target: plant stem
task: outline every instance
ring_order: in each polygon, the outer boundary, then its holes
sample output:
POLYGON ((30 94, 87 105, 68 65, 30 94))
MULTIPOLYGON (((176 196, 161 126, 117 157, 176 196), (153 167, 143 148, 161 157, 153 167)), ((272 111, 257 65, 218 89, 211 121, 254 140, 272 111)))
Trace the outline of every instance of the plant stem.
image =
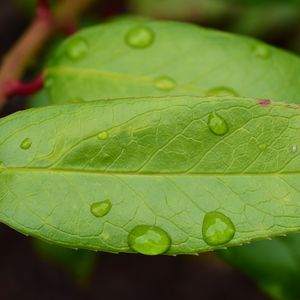
POLYGON ((4 105, 7 100, 8 96, 15 93, 12 89, 12 86, 20 87, 17 83, 22 77, 28 66, 32 60, 44 47, 51 38, 57 31, 63 29, 68 24, 75 24, 78 17, 96 0, 61 0, 55 10, 51 13, 46 0, 39 0, 38 3, 36 16, 29 27, 4 58, 0 67, 0 108, 4 105))

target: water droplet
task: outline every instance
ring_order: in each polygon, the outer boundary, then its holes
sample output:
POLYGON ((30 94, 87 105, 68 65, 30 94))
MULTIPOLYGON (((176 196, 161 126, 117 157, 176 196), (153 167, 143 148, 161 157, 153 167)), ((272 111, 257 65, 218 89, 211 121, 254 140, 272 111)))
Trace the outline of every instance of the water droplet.
POLYGON ((98 140, 99 139, 100 140, 104 140, 108 139, 109 135, 109 133, 105 131, 102 132, 97 135, 98 140))
POLYGON ((254 54, 259 57, 265 59, 269 57, 271 53, 270 49, 267 45, 260 43, 259 43, 255 45, 254 50, 254 54))
POLYGON ((20 147, 21 149, 26 150, 30 149, 31 145, 32 147, 32 142, 30 138, 27 138, 25 139, 21 142, 20 147))
POLYGON ((154 38, 154 34, 152 30, 148 28, 143 26, 139 26, 139 27, 132 28, 127 34, 125 39, 128 45, 134 48, 145 48, 149 46, 153 43, 154 38))
POLYGON ((171 78, 166 76, 161 76, 163 77, 156 78, 155 81, 155 87, 160 90, 163 91, 169 91, 173 90, 176 86, 176 82, 171 78))
POLYGON ((208 212, 205 216, 203 222, 202 229, 202 233, 204 241, 209 245, 215 246, 224 244, 230 241, 233 237, 235 233, 235 227, 230 218, 219 212, 214 211, 212 212, 208 212))
POLYGON ((291 152, 295 154, 296 153, 298 152, 298 148, 297 145, 292 145, 291 150, 291 152))
POLYGON ((231 96, 236 97, 240 95, 236 92, 236 91, 231 88, 227 87, 216 87, 207 91, 206 94, 208 96, 231 96))
POLYGON ((111 209, 112 205, 110 200, 108 199, 105 200, 93 203, 90 208, 92 214, 97 217, 102 217, 109 213, 109 212, 111 209))
POLYGON ((262 151, 266 150, 267 146, 266 144, 261 144, 258 146, 261 151, 262 151))
POLYGON ((85 56, 88 50, 88 45, 86 41, 81 37, 75 37, 77 38, 73 38, 68 44, 66 49, 66 53, 69 59, 77 61, 85 56))
POLYGON ((142 225, 138 225, 129 233, 128 238, 128 245, 132 250, 145 255, 157 255, 165 253, 169 249, 171 242, 169 235, 165 231, 158 227, 154 226, 142 225))
POLYGON ((45 82, 44 85, 46 89, 50 89, 53 85, 54 84, 54 80, 52 76, 47 74, 45 78, 45 82))
POLYGON ((209 128, 214 134, 219 135, 223 135, 227 133, 228 131, 228 126, 226 122, 220 115, 215 112, 211 112, 208 118, 208 124, 209 128))
POLYGON ((72 98, 74 99, 70 99, 69 102, 70 103, 81 103, 85 101, 81 98, 72 98))

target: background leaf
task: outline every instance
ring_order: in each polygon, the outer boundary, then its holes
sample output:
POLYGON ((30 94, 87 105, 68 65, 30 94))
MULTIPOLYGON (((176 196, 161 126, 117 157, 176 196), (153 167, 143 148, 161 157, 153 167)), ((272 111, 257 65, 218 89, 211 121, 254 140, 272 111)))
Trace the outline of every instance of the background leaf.
POLYGON ((125 19, 84 30, 64 42, 57 50, 50 60, 46 72, 46 86, 50 99, 54 103, 59 103, 123 97, 155 96, 188 94, 195 95, 237 95, 260 98, 268 98, 285 101, 300 102, 299 93, 300 79, 298 75, 300 71, 300 62, 299 58, 284 51, 279 50, 252 39, 205 29, 195 26, 181 23, 138 20, 125 19), (134 42, 147 43, 140 47, 134 42), (129 38, 134 44, 130 46, 129 38))

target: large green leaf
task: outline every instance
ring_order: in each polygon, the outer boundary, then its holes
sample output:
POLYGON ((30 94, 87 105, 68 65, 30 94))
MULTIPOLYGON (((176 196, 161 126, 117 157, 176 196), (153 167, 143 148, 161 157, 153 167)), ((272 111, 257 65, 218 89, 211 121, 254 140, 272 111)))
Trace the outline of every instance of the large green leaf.
POLYGON ((300 229, 300 191, 298 185, 299 180, 300 158, 298 148, 300 144, 300 111, 297 106, 288 106, 279 103, 271 104, 267 101, 232 97, 203 98, 188 96, 175 97, 124 99, 48 107, 21 112, 0 120, 0 155, 2 163, 0 171, 0 220, 19 231, 67 246, 118 252, 140 252, 146 254, 158 254, 164 252, 168 254, 195 253, 244 243, 254 239, 269 237, 300 229), (169 239, 172 244, 168 250, 169 239))
POLYGON ((55 52, 49 62, 46 71, 46 87, 52 102, 57 103, 126 97, 180 95, 238 95, 259 98, 271 98, 275 100, 300 102, 299 92, 300 80, 300 59, 296 56, 264 44, 253 39, 201 28, 197 26, 173 22, 148 21, 139 19, 126 19, 121 21, 117 21, 83 30, 74 36, 66 40, 55 52))

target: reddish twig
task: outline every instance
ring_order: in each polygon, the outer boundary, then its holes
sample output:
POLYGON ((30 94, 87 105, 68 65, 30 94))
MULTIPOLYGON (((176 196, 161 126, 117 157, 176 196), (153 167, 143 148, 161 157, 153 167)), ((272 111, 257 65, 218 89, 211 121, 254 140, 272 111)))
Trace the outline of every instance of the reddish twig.
POLYGON ((66 24, 76 24, 77 18, 96 0, 61 0, 52 14, 48 5, 48 1, 44 0, 38 0, 36 15, 33 21, 23 36, 19 39, 15 45, 4 58, 0 67, 0 107, 4 105, 9 95, 15 94, 19 91, 26 91, 34 89, 39 86, 41 78, 28 85, 25 85, 19 82, 28 66, 34 57, 41 51, 44 46, 57 31, 63 29, 66 24))
POLYGON ((18 95, 27 96, 25 95, 30 95, 38 91, 43 88, 44 80, 43 74, 38 75, 34 80, 29 83, 23 83, 19 81, 16 81, 12 80, 8 82, 7 83, 5 87, 5 92, 7 96, 18 95))

